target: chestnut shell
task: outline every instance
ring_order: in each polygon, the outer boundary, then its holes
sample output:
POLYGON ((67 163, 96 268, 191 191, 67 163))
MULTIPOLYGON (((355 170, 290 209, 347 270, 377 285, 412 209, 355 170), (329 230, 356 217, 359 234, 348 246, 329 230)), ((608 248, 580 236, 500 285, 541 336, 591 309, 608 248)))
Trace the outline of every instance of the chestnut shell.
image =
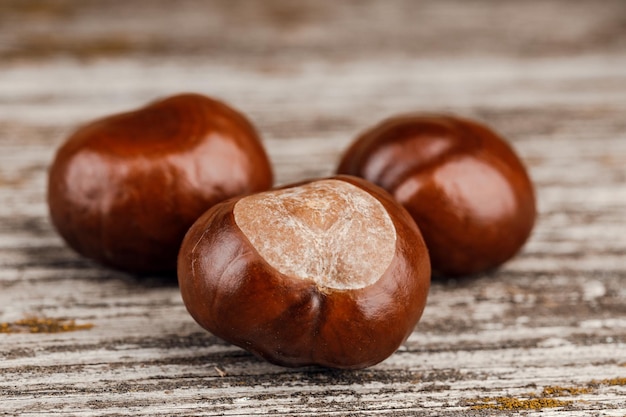
POLYGON ((219 337, 243 348, 275 364, 292 367, 309 365, 353 369, 374 365, 391 355, 411 333, 424 309, 430 282, 430 266, 427 251, 419 231, 408 213, 383 190, 361 179, 345 176, 334 177, 361 188, 380 201, 390 216, 397 233, 395 254, 389 266, 377 282, 363 288, 341 290, 318 287, 313 281, 283 275, 269 265, 259 254, 235 223, 233 211, 238 198, 218 204, 205 213, 190 229, 182 244, 178 266, 179 285, 184 302, 192 317, 203 327, 219 337))
POLYGON ((221 102, 198 94, 182 94, 154 102, 137 110, 100 119, 78 129, 59 149, 49 171, 48 188, 48 204, 52 222, 69 246, 81 254, 109 266, 135 273, 174 273, 180 243, 191 224, 211 206, 232 196, 265 190, 272 186, 273 176, 269 161, 254 127, 243 115, 221 102))
POLYGON ((506 141, 488 127, 474 121, 447 115, 429 115, 415 114, 390 118, 360 135, 344 154, 337 172, 362 177, 386 189, 408 210, 420 228, 429 250, 433 271, 437 274, 451 276, 469 275, 497 267, 515 255, 529 237, 536 218, 535 196, 532 183, 522 162, 506 141))

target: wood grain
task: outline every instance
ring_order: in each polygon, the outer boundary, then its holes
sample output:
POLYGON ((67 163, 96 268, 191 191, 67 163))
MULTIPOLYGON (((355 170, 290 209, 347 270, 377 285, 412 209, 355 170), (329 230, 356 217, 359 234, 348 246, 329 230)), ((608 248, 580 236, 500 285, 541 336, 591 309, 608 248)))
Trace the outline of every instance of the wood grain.
POLYGON ((59 333, 0 333, 0 416, 232 415, 371 415, 478 416, 493 415, 626 416, 626 3, 622 1, 338 1, 133 1, 4 1, 0 4, 0 322, 13 322, 29 316, 74 319, 77 324, 93 323, 91 330, 59 333), (46 172, 56 148, 72 130, 86 121, 180 91, 193 91, 220 97, 248 114, 260 130, 276 169, 279 184, 332 173, 341 153, 357 133, 389 115, 420 110, 452 112, 484 121, 508 137, 529 167, 538 191, 540 217, 532 238, 520 255, 497 271, 469 279, 434 282, 423 319, 405 345, 389 359, 370 369, 352 372, 274 367, 204 332, 186 313, 176 286, 156 277, 136 278, 95 265, 69 250, 50 226, 45 202, 46 172))

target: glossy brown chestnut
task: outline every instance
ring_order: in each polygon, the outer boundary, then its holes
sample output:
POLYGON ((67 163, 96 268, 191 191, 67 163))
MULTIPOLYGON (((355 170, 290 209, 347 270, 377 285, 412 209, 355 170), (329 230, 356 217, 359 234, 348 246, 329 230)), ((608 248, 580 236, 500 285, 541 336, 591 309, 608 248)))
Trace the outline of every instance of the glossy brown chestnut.
POLYGON ((482 124, 458 117, 439 115, 409 115, 389 119, 360 135, 343 156, 337 172, 362 177, 386 189, 411 213, 422 233, 430 253, 433 271, 439 274, 453 276, 467 275, 494 268, 512 257, 523 245, 529 236, 536 217, 534 190, 525 168, 513 149, 497 134, 482 124))
POLYGON ((221 102, 196 94, 182 94, 155 102, 137 110, 100 119, 80 128, 59 149, 50 169, 48 185, 48 203, 52 222, 69 246, 85 256, 110 266, 136 273, 174 273, 180 243, 191 224, 211 206, 233 196, 269 189, 272 185, 272 172, 268 158, 254 128, 243 115, 221 102))
POLYGON ((430 266, 427 251, 418 229, 408 213, 382 189, 355 177, 341 176, 286 187, 281 189, 229 200, 213 207, 191 227, 182 244, 178 265, 179 283, 185 305, 196 321, 210 332, 275 364, 286 366, 318 365, 337 368, 363 368, 380 362, 393 353, 412 331, 423 311, 430 282, 430 266))

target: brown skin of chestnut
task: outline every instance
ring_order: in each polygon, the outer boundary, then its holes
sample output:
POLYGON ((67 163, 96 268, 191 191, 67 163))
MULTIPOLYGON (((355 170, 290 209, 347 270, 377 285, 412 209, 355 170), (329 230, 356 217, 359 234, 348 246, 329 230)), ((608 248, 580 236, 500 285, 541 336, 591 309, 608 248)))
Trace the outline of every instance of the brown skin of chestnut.
POLYGON ((500 265, 515 255, 528 239, 536 218, 535 196, 532 183, 524 166, 514 151, 499 135, 480 123, 452 116, 419 114, 390 118, 360 135, 343 156, 337 172, 362 177, 386 189, 410 212, 420 229, 428 247, 434 274, 449 276, 464 276, 488 270, 500 265))
MULTIPOLYGON (((397 237, 391 262, 377 281, 362 288, 350 289, 322 288, 313 281, 283 274, 269 264, 252 245, 235 222, 234 210, 239 197, 214 206, 191 227, 181 247, 178 266, 179 284, 184 302, 192 317, 203 327, 217 336, 277 365, 292 367, 315 365, 333 368, 356 369, 374 365, 391 355, 409 336, 423 312, 430 283, 430 266, 427 251, 418 229, 408 213, 383 190, 361 179, 347 176, 333 177, 364 190, 380 202, 391 218, 397 237)), ((308 183, 299 183, 282 188, 288 190, 308 183)))
POLYGON ((138 274, 173 274, 176 269, 177 254, 184 235, 193 222, 210 207, 230 197, 268 189, 272 186, 273 176, 269 161, 254 127, 243 115, 223 103, 198 94, 182 94, 157 101, 137 110, 100 119, 80 128, 59 149, 49 171, 48 202, 51 219, 58 232, 74 250, 105 265, 138 274))

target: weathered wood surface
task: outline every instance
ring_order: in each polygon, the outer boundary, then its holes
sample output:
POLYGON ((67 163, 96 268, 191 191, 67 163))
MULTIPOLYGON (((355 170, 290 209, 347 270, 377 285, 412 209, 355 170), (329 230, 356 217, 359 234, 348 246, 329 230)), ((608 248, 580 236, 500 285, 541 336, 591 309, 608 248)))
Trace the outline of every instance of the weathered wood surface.
POLYGON ((626 2, 620 1, 297 1, 1 1, 0 6, 0 322, 13 322, 28 316, 75 319, 77 324, 93 323, 91 330, 50 334, 0 333, 0 415, 282 415, 486 415, 625 416, 626 407, 626 2), (434 283, 423 319, 405 345, 385 362, 366 370, 351 372, 273 367, 201 330, 186 313, 176 287, 155 279, 140 279, 94 265, 66 248, 49 223, 45 202, 46 170, 56 148, 77 125, 98 116, 139 106, 151 99, 182 91, 194 91, 220 97, 249 114, 263 134, 281 183, 331 174, 341 152, 358 131, 393 113, 420 110, 453 112, 484 120, 509 138, 528 165, 537 187, 541 217, 525 251, 498 271, 471 279, 434 283))

